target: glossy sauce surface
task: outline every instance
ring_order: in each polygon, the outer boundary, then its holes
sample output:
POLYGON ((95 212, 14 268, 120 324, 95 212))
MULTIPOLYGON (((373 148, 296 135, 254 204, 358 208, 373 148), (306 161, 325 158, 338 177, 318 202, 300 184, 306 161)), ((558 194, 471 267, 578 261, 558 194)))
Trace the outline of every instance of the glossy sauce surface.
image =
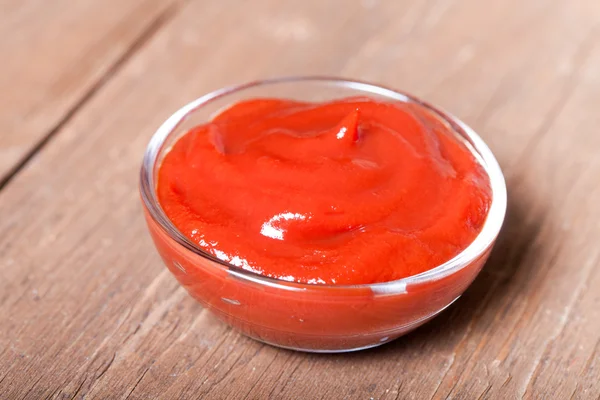
POLYGON ((326 284, 359 284, 391 281, 429 270, 452 258, 472 242, 483 226, 491 201, 491 191, 487 175, 472 153, 447 124, 421 105, 383 102, 361 97, 322 103, 304 103, 282 99, 254 99, 234 104, 207 123, 185 133, 166 155, 159 169, 157 191, 160 204, 169 218, 180 231, 207 252, 226 262, 270 277, 303 283, 326 284))

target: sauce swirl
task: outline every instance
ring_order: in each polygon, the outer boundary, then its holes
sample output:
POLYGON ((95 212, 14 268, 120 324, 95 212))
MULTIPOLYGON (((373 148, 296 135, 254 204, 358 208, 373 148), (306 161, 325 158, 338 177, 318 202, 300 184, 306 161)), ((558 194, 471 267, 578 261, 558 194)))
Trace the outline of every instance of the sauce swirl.
POLYGON ((207 252, 228 263, 270 277, 303 283, 324 284, 362 284, 391 281, 429 270, 454 257, 474 240, 485 222, 492 195, 488 176, 471 151, 445 122, 421 105, 380 101, 363 96, 320 103, 309 103, 280 99, 253 99, 234 104, 205 124, 195 127, 181 137, 165 156, 159 169, 157 191, 159 201, 167 216, 180 231, 207 252))

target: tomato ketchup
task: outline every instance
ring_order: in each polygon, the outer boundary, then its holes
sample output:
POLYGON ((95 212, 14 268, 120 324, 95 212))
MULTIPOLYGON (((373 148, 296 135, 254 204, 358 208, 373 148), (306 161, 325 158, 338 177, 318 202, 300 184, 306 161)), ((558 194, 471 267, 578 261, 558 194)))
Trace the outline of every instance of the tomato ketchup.
POLYGON ((380 101, 366 97, 354 97, 319 103, 270 98, 251 99, 236 103, 220 112, 208 122, 195 127, 180 137, 165 156, 158 172, 157 195, 162 209, 178 230, 206 252, 225 262, 271 278, 308 284, 342 285, 379 283, 400 279, 432 269, 457 255, 470 244, 482 229, 492 200, 489 178, 469 147, 449 125, 418 104, 380 101))

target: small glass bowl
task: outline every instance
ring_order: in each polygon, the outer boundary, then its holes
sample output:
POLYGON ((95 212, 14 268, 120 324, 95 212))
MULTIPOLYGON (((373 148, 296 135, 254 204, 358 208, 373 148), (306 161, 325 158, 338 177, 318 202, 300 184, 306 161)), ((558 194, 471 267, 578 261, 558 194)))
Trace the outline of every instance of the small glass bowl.
POLYGON ((366 83, 326 77, 292 77, 258 81, 239 86, 224 88, 205 95, 178 110, 154 134, 146 150, 141 171, 141 195, 147 224, 156 247, 167 267, 192 296, 224 321, 248 336, 269 344, 290 349, 313 352, 344 352, 374 347, 393 340, 431 319, 455 301, 474 279, 487 259, 503 222, 506 210, 506 187, 501 170, 491 151, 477 134, 457 118, 407 94, 366 83), (375 99, 419 104, 447 123, 463 139, 484 167, 490 179, 493 199, 482 231, 468 247, 454 258, 428 271, 402 279, 383 283, 356 285, 309 285, 268 278, 226 263, 205 252, 177 230, 161 208, 155 191, 157 171, 164 156, 177 139, 191 128, 208 121, 223 108, 241 100, 260 97, 275 97, 306 101, 326 101, 338 98, 365 95, 375 99))

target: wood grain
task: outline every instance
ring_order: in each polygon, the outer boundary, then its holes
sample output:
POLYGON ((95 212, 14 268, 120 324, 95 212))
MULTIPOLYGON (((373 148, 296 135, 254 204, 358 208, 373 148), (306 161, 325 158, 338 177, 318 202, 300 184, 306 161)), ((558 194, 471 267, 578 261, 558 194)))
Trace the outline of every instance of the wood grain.
POLYGON ((176 0, 162 0, 102 1, 85 0, 77 1, 61 0, 49 2, 42 0, 5 0, 0 3, 0 36, 0 51, 3 55, 0 79, 0 129, 2 137, 0 144, 0 187, 4 186, 6 180, 41 147, 45 144, 48 137, 58 132, 67 120, 82 107, 90 96, 111 74, 114 69, 124 62, 149 35, 160 26, 161 21, 169 15, 176 0))
MULTIPOLYGON (((596 399, 600 397, 600 185, 600 113, 600 6, 592 0, 482 2, 478 0, 281 2, 275 0, 206 2, 190 0, 129 55, 0 191, 0 392, 7 398, 244 398, 473 399, 477 398, 596 399), (509 192, 509 215, 495 251, 479 277, 458 302, 429 324, 389 345, 369 351, 343 355, 312 355, 275 349, 243 337, 216 320, 185 294, 165 269, 153 249, 142 220, 137 191, 137 173, 143 150, 154 129, 176 108, 203 93, 221 86, 267 76, 314 73, 351 76, 405 89, 438 104, 470 123, 492 147, 505 171, 509 192)), ((37 107, 41 115, 66 115, 50 91, 37 107)), ((60 48, 80 57, 84 49, 66 41, 60 48)), ((40 124, 39 133, 46 136, 53 124, 40 124)), ((101 65, 111 65, 110 57, 97 53, 101 65)), ((13 140, 1 136, 0 149, 13 140)), ((64 85, 81 85, 64 76, 64 85)), ((123 37, 117 34, 111 40, 122 43, 123 37)))

